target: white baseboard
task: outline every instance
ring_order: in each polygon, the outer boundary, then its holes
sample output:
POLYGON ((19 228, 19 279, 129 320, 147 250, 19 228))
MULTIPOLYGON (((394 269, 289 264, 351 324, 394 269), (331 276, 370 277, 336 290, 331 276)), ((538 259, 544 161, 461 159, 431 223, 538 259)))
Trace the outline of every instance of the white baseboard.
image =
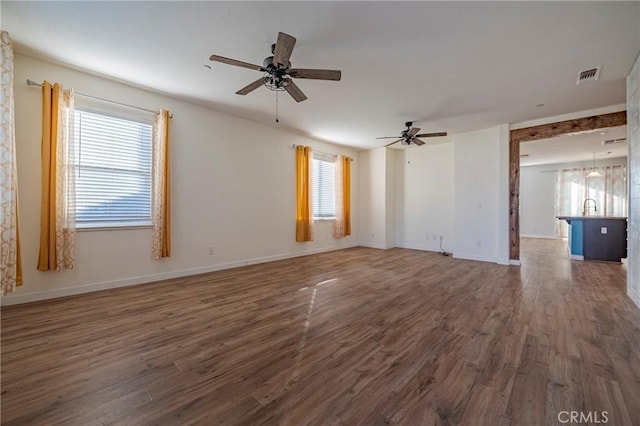
POLYGON ((452 256, 457 259, 471 260, 476 261, 481 261, 486 262, 497 263, 497 259, 496 257, 486 256, 477 255, 461 253, 456 253, 454 252, 452 256))
POLYGON ((507 264, 514 266, 521 266, 521 261, 518 259, 509 259, 509 263, 507 264))
POLYGON ((628 287, 627 292, 627 294, 629 297, 640 310, 640 295, 636 294, 631 288, 632 287, 628 287))
POLYGON ((434 252, 440 252, 439 248, 436 249, 432 247, 420 244, 412 244, 396 243, 396 247, 401 248, 407 249, 418 250, 434 252))
POLYGON ((151 283, 163 280, 177 278, 245 266, 304 256, 309 255, 355 247, 359 245, 358 243, 353 243, 338 247, 329 247, 309 250, 293 253, 289 253, 237 261, 214 265, 192 268, 169 272, 95 283, 79 286, 56 289, 42 292, 3 296, 1 300, 1 306, 8 306, 87 293, 109 289, 151 283))
POLYGON ((391 245, 391 246, 379 243, 365 243, 361 242, 357 245, 364 247, 378 249, 383 249, 381 250, 392 248, 395 246, 391 245))
POLYGON ((523 238, 545 239, 551 239, 555 240, 562 239, 559 237, 554 235, 534 234, 521 234, 520 237, 523 238))
MULTIPOLYGON (((472 255, 463 255, 454 253, 452 256, 454 258, 468 260, 472 260, 488 262, 493 262, 502 265, 508 265, 510 264, 508 259, 502 259, 487 257, 472 255)), ((412 244, 396 243, 396 247, 408 249, 427 251, 438 253, 441 252, 440 248, 429 247, 425 245, 417 244, 412 244)))
POLYGON ((571 254, 570 257, 573 260, 577 260, 584 261, 584 256, 582 255, 575 255, 571 254))

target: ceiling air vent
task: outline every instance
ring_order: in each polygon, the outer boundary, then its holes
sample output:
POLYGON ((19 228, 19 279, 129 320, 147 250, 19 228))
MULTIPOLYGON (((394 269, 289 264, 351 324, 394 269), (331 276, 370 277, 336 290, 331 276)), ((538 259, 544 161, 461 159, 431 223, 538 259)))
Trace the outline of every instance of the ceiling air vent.
POLYGON ((529 157, 529 154, 520 154, 521 159, 522 158, 525 157, 529 157))
POLYGON ((602 142, 602 145, 607 145, 622 144, 626 143, 626 138, 621 138, 619 139, 614 139, 606 140, 602 142))
POLYGON ((579 84, 587 82, 594 81, 598 80, 601 67, 597 67, 590 69, 579 72, 578 77, 576 84, 579 84))

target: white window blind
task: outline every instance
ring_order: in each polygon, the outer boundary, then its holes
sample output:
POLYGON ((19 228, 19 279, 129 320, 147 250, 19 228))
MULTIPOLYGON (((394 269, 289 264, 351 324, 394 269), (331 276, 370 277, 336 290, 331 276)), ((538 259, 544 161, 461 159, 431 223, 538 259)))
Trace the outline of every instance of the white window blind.
POLYGON ((314 218, 335 218, 335 167, 334 163, 326 160, 314 158, 312 161, 312 207, 314 218))
POLYGON ((75 113, 76 165, 76 220, 79 227, 90 227, 116 225, 142 225, 151 223, 151 140, 152 128, 151 124, 123 119, 76 109, 75 113))

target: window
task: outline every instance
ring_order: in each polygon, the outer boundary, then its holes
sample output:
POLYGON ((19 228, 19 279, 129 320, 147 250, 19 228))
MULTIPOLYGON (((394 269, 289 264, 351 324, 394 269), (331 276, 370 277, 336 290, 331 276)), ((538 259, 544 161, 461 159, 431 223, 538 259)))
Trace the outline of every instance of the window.
POLYGON ((335 165, 333 161, 329 161, 321 158, 313 158, 312 163, 312 189, 312 208, 314 219, 331 219, 335 218, 335 165))
POLYGON ((76 220, 78 227, 124 226, 151 225, 151 170, 152 124, 139 121, 134 121, 84 110, 75 109, 75 118, 76 193, 76 220))

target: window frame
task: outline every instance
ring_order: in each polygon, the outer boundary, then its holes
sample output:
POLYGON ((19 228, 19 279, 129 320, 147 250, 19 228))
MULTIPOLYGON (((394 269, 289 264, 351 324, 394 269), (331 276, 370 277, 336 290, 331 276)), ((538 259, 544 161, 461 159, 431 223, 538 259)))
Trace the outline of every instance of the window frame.
MULTIPOLYGON (((332 198, 335 200, 335 190, 336 192, 335 183, 335 161, 336 157, 332 155, 327 155, 321 154, 314 152, 312 157, 311 190, 311 201, 313 206, 315 197, 314 186, 320 191, 320 184, 314 185, 314 171, 317 167, 315 161, 329 163, 333 170, 334 175, 333 176, 333 191, 332 198)), ((313 221, 335 221, 336 219, 335 201, 334 201, 333 215, 329 216, 318 216, 316 210, 317 209, 312 209, 313 217, 313 221)))
MULTIPOLYGON (((149 190, 149 214, 148 219, 127 221, 110 220, 98 221, 78 221, 77 212, 78 207, 76 203, 76 216, 75 227, 77 231, 99 231, 122 230, 148 229, 153 227, 152 221, 153 191, 153 125, 154 119, 152 113, 135 110, 122 106, 109 104, 100 101, 87 98, 83 98, 75 100, 75 107, 74 116, 76 112, 94 114, 113 119, 124 120, 151 126, 149 141, 149 151, 151 156, 151 160, 149 166, 149 177, 150 181, 149 190)), ((74 165, 76 168, 75 178, 76 192, 76 200, 78 196, 78 181, 81 168, 80 163, 74 165)), ((74 134, 74 144, 77 139, 76 150, 80 151, 80 136, 74 134)), ((78 151, 78 158, 81 158, 81 153, 78 151)))

